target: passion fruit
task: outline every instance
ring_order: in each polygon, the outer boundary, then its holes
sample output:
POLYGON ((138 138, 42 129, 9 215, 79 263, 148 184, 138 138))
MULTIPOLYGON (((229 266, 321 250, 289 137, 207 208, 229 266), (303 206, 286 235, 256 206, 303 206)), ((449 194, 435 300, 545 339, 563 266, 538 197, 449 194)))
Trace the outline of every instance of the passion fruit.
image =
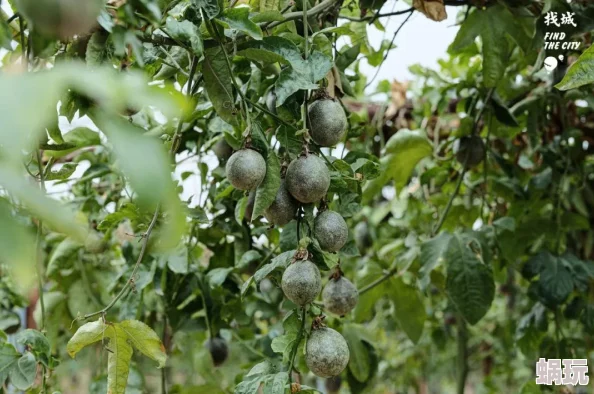
POLYGON ((322 297, 325 309, 330 312, 338 315, 343 316, 350 312, 356 305, 359 297, 358 290, 352 282, 343 276, 341 276, 335 279, 331 279, 326 285, 322 293, 322 297))
POLYGON ((286 297, 298 306, 303 306, 312 302, 316 299, 320 292, 322 287, 321 282, 321 276, 319 270, 315 264, 307 260, 298 260, 287 267, 283 274, 281 282, 281 287, 286 297))
POLYGON ((465 136, 454 142, 454 151, 456 155, 456 159, 460 164, 464 165, 468 168, 472 168, 480 163, 484 160, 486 151, 485 145, 483 140, 480 136, 475 135, 465 136))
POLYGON ((303 203, 312 203, 320 200, 326 195, 330 184, 330 173, 323 160, 313 154, 299 157, 291 162, 287 169, 286 178, 286 186, 288 190, 295 199, 303 203))
POLYGON ((229 159, 226 165, 226 173, 227 177, 233 186, 241 190, 252 190, 258 187, 266 175, 266 163, 263 157, 257 151, 250 149, 243 149, 234 153, 229 159))
POLYGON ((346 341, 342 335, 333 329, 325 327, 321 327, 316 329, 312 329, 310 336, 306 344, 306 353, 305 357, 307 366, 316 376, 324 378, 330 378, 339 375, 345 368, 349 362, 350 354, 348 346, 346 341))
POLYGON ((319 213, 314 222, 314 234, 320 245, 323 250, 331 252, 335 252, 341 249, 348 239, 348 227, 341 215, 333 211, 327 210, 319 213))
POLYGON ((319 145, 326 147, 334 146, 344 137, 347 127, 347 118, 344 110, 339 102, 334 99, 320 99, 310 105, 308 111, 310 135, 315 142, 319 145))
POLYGON ((271 205, 265 212, 266 219, 272 224, 276 226, 283 226, 290 222, 295 217, 298 207, 298 203, 288 191, 286 187, 286 181, 283 180, 278 190, 274 201, 271 205))
POLYGON ((209 352, 211 356, 214 366, 218 367, 224 363, 228 357, 229 351, 227 344, 225 340, 219 337, 213 337, 215 338, 210 338, 206 341, 205 346, 209 352))

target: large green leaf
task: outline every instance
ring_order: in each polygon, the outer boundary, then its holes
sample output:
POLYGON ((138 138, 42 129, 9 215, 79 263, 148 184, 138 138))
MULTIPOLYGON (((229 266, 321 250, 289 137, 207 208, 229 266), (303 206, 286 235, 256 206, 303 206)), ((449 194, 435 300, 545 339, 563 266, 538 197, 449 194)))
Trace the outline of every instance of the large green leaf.
POLYGON ((0 199, 0 250, 2 250, 2 260, 10 266, 11 272, 20 285, 25 288, 33 284, 35 278, 31 274, 34 270, 34 266, 36 259, 36 253, 35 240, 30 231, 12 215, 8 204, 4 200, 0 199))
POLYGON ((4 342, 0 342, 0 385, 3 385, 5 381, 9 375, 9 373, 13 368, 19 359, 21 355, 15 348, 12 344, 4 342))
POLYGON ((194 55, 200 57, 203 52, 203 45, 200 33, 198 27, 188 20, 179 21, 169 16, 166 21, 166 29, 169 35, 175 40, 188 45, 194 55))
POLYGON ((78 222, 73 211, 57 201, 49 198, 37 187, 32 184, 24 177, 10 167, 0 167, 0 184, 15 198, 19 201, 35 216, 41 219, 50 227, 71 237, 79 242, 84 243, 88 234, 87 228, 78 222))
POLYGON ((422 335, 426 316, 425 308, 418 290, 411 286, 404 283, 401 278, 391 278, 388 290, 389 295, 394 305, 395 316, 400 326, 415 345, 419 341, 422 335))
POLYGON ((392 178, 399 192, 409 179, 414 169, 420 160, 432 154, 433 150, 432 146, 425 134, 419 131, 413 131, 406 129, 401 129, 388 140, 385 149, 385 153, 380 162, 382 170, 380 176, 376 178, 365 186, 363 197, 363 203, 368 203, 387 183, 392 178))
POLYGON ((322 53, 317 51, 313 51, 307 60, 293 61, 289 67, 282 70, 275 84, 275 90, 277 97, 277 106, 281 105, 293 94, 300 90, 310 90, 318 88, 317 82, 325 77, 332 67, 332 60, 322 53))
POLYGON ((205 50, 205 56, 203 66, 204 84, 210 100, 218 115, 229 124, 234 125, 238 123, 237 114, 237 108, 235 108, 235 95, 233 91, 232 75, 229 72, 225 57, 225 52, 219 47, 205 50))
POLYGON ((33 384, 37 375, 37 363, 33 354, 29 352, 25 352, 13 366, 9 373, 9 377, 12 385, 19 390, 28 390, 33 384))
POLYGON ((295 250, 291 250, 282 253, 274 258, 273 258, 271 262, 267 264, 262 267, 254 274, 254 278, 257 283, 264 279, 267 276, 276 269, 281 268, 285 268, 288 266, 296 252, 295 250))
POLYGON ((193 3, 198 7, 203 10, 206 15, 208 19, 212 19, 216 17, 220 12, 219 0, 192 0, 193 3))
POLYGON ((421 244, 420 260, 421 266, 419 273, 423 276, 426 276, 430 274, 432 270, 439 266, 444 260, 444 256, 451 238, 451 234, 444 232, 433 238, 426 241, 421 244))
POLYGON ((454 52, 459 52, 473 43, 476 37, 480 35, 482 40, 483 62, 483 82, 486 87, 494 87, 501 80, 510 58, 510 48, 508 44, 510 37, 526 54, 531 44, 531 39, 534 34, 534 27, 535 19, 527 17, 522 18, 514 16, 505 6, 498 4, 491 7, 475 9, 464 22, 450 48, 454 52), (486 30, 483 26, 492 26, 486 30))
POLYGON ((594 82, 594 46, 590 46, 578 59, 567 71, 562 81, 558 83, 555 87, 561 90, 567 90, 577 88, 584 85, 589 84, 594 82))
POLYGON ((274 202, 281 183, 280 174, 280 163, 276 153, 274 150, 270 150, 266 161, 267 167, 265 178, 257 188, 252 216, 252 220, 253 220, 263 214, 270 205, 274 202))
POLYGON ((67 350, 70 356, 74 357, 84 347, 102 340, 110 341, 106 346, 109 352, 108 359, 108 392, 115 394, 124 394, 126 390, 133 347, 148 357, 158 362, 160 368, 164 367, 167 358, 164 347, 156 333, 149 327, 140 321, 128 320, 118 323, 104 323, 102 319, 87 323, 79 328, 67 345, 67 350))
POLYGON ((353 324, 347 324, 343 327, 342 334, 347 342, 350 353, 350 357, 348 367, 350 371, 358 382, 366 382, 370 375, 370 358, 368 350, 363 340, 361 333, 364 329, 364 327, 353 324))
POLYGON ((262 40, 263 36, 261 28, 249 18, 250 14, 250 11, 248 7, 227 8, 223 13, 220 21, 229 28, 244 32, 256 40, 262 40))
POLYGON ((466 234, 454 233, 450 241, 445 256, 445 261, 447 269, 446 293, 463 316, 470 324, 475 324, 486 314, 490 307, 495 295, 495 287, 492 270, 483 260, 479 251, 480 245, 476 239, 466 234))
POLYGON ((52 157, 59 158, 67 155, 81 148, 93 146, 101 144, 99 133, 83 126, 70 131, 63 136, 63 142, 58 144, 50 144, 43 146, 46 155, 52 157))

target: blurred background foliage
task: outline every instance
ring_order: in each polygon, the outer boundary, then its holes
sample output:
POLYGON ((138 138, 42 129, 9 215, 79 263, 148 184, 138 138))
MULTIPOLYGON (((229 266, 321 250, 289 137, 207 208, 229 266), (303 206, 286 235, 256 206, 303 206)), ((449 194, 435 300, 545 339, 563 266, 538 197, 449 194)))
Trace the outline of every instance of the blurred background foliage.
POLYGON ((393 1, 310 1, 306 6, 310 31, 304 35, 303 1, 113 0, 102 2, 86 31, 72 33, 93 9, 92 1, 43 0, 36 4, 44 22, 34 25, 28 1, 4 1, 0 22, 0 232, 0 392, 87 393, 124 392, 124 386, 107 379, 108 367, 130 369, 125 393, 282 393, 288 390, 286 373, 278 387, 269 382, 286 368, 288 346, 278 339, 291 333, 296 307, 280 291, 280 274, 311 227, 317 207, 305 204, 298 218, 282 228, 271 228, 254 204, 256 197, 268 201, 277 191, 241 192, 225 179, 224 162, 247 138, 268 159, 268 170, 278 171, 302 151, 300 107, 307 91, 321 87, 341 100, 349 115, 348 137, 334 149, 309 147, 324 157, 332 174, 328 205, 349 223, 349 240, 338 254, 323 253, 315 241, 307 246, 325 279, 337 263, 361 293, 358 306, 346 317, 327 316, 327 323, 346 337, 352 357, 342 376, 326 381, 309 374, 300 350, 295 363, 304 392, 393 393, 589 392, 587 388, 541 388, 533 383, 537 358, 591 358, 594 323, 593 205, 594 94, 591 40, 594 27, 594 4, 583 0, 426 0, 402 1, 403 11, 387 13, 393 1), (367 38, 368 23, 381 30, 388 17, 400 18, 405 23, 414 11, 438 22, 449 12, 459 13, 460 31, 438 69, 412 66, 413 82, 382 81, 370 92, 373 77, 358 72, 362 61, 381 68, 395 40, 372 45, 367 38), (168 355, 164 369, 137 353, 126 361, 102 342, 70 359, 67 344, 81 324, 102 324, 106 318, 115 336, 129 321, 139 321, 136 349, 159 363, 168 355), (564 30, 582 49, 553 53, 564 57, 552 73, 543 70, 545 32, 564 30), (478 134, 484 143, 484 158, 474 168, 455 158, 462 139, 478 134), (217 368, 204 342, 220 336, 229 346, 229 358, 217 368), (544 23, 545 14, 573 12, 577 27, 553 29, 544 23), (74 9, 80 23, 64 26, 74 9))

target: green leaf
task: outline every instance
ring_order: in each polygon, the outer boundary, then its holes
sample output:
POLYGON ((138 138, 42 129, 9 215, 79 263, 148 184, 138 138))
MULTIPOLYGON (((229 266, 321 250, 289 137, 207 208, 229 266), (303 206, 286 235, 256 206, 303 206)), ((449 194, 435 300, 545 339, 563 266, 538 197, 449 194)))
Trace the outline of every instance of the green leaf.
POLYGON ((229 273, 233 271, 232 266, 227 268, 216 268, 211 270, 207 273, 206 278, 208 282, 210 287, 213 288, 220 286, 224 283, 229 273))
POLYGON ((33 354, 29 352, 26 352, 19 358, 17 362, 13 364, 12 368, 9 373, 9 377, 12 384, 17 390, 27 390, 34 384, 37 373, 37 363, 33 354))
POLYGON ((169 16, 166 21, 166 29, 169 35, 175 40, 185 44, 190 43, 188 45, 191 49, 193 54, 198 57, 202 56, 203 52, 203 45, 201 35, 198 27, 188 20, 179 21, 169 16))
POLYGON ((385 149, 385 155, 380 159, 381 171, 380 176, 367 184, 364 189, 363 198, 363 203, 368 203, 372 197, 379 193, 390 179, 394 180, 397 191, 399 192, 409 179, 414 169, 420 160, 432 154, 433 148, 425 134, 419 131, 413 131, 406 129, 401 129, 387 141, 385 149))
POLYGON ((358 382, 366 382, 370 375, 370 366, 369 353, 364 343, 360 333, 365 329, 361 326, 359 326, 352 324, 346 324, 341 332, 348 344, 350 355, 348 366, 349 370, 358 382))
POLYGON ((100 31, 93 33, 87 45, 86 54, 85 58, 87 65, 95 67, 101 65, 110 61, 112 54, 113 50, 111 45, 108 41, 110 35, 100 29, 100 31))
POLYGON ((74 358, 79 351, 85 347, 99 341, 104 337, 107 327, 101 319, 96 321, 87 323, 77 329, 72 338, 68 341, 66 349, 70 357, 74 358))
POLYGON ((236 114, 235 101, 235 95, 233 91, 232 77, 229 71, 226 63, 225 54, 220 47, 217 47, 205 50, 203 68, 204 82, 205 88, 216 112, 223 120, 232 125, 236 125, 238 121, 236 114))
MULTIPOLYGON (((285 394, 285 387, 289 382, 289 377, 287 372, 279 372, 267 380, 262 389, 262 394, 285 394)), ((304 390, 302 386, 301 388, 300 392, 304 390)))
POLYGON ((426 315, 425 307, 417 289, 404 283, 401 278, 390 278, 389 295, 394 305, 395 316, 400 326, 413 343, 417 344, 422 336, 426 315))
POLYGON ((241 226, 244 219, 249 199, 248 197, 243 197, 236 204, 234 213, 236 222, 241 226))
POLYGON ((192 0, 193 4, 202 9, 208 18, 208 19, 212 19, 216 17, 220 12, 220 8, 218 0, 192 0))
POLYGON ((497 95, 493 95, 493 99, 490 102, 493 109, 494 114, 498 121, 505 125, 513 127, 518 127, 519 125, 518 121, 507 106, 503 102, 497 95))
POLYGON ((138 208, 134 204, 130 203, 124 203, 117 211, 112 213, 108 215, 100 222, 98 226, 98 230, 102 231, 106 231, 119 224, 123 220, 127 219, 131 221, 135 221, 140 218, 140 213, 138 208))
POLYGON ((236 268, 241 269, 246 267, 253 262, 257 261, 262 257, 260 253, 256 250, 248 250, 248 251, 244 253, 236 264, 236 268))
POLYGON ((356 60, 358 56, 361 52, 361 44, 357 42, 357 44, 342 51, 337 55, 336 60, 336 65, 340 71, 344 72, 348 66, 349 66, 356 60))
POLYGON ((258 283, 265 278, 272 272, 276 269, 281 268, 286 268, 289 264, 294 256, 297 250, 290 250, 285 252, 284 252, 272 259, 272 261, 259 269, 254 275, 254 280, 258 283))
POLYGON ((101 319, 95 322, 91 322, 81 326, 67 344, 67 351, 72 358, 84 347, 104 339, 109 340, 107 347, 109 352, 108 359, 108 392, 115 394, 125 394, 133 348, 134 347, 148 357, 156 361, 161 369, 166 363, 166 355, 164 347, 156 333, 149 327, 140 321, 128 320, 118 323, 111 323, 105 324, 101 319))
POLYGON ((538 280, 539 295, 545 300, 548 305, 557 306, 564 302, 570 295, 574 288, 574 283, 571 272, 563 258, 555 256, 547 252, 543 252, 533 258, 537 259, 540 267, 540 276, 538 280))
POLYGON ((14 218, 8 205, 3 199, 0 199, 0 250, 2 250, 2 258, 3 262, 7 263, 18 284, 22 285, 26 289, 35 282, 35 278, 31 274, 34 270, 34 266, 36 259, 36 254, 35 239, 29 230, 19 221, 14 218))
POLYGON ((10 167, 0 167, 0 183, 13 197, 17 199, 36 217, 43 220, 45 224, 59 232, 63 233, 84 244, 89 230, 78 223, 73 211, 53 199, 48 198, 39 188, 33 185, 25 178, 15 171, 10 167))
POLYGON ((11 371, 19 359, 21 355, 15 348, 12 344, 3 342, 5 343, 0 343, 0 385, 4 384, 4 383, 8 376, 10 371, 11 371))
POLYGON ((270 206, 274 202, 281 183, 280 172, 280 163, 274 150, 270 150, 266 161, 267 167, 265 178, 256 190, 256 194, 252 216, 252 220, 264 214, 264 213, 270 206))
POLYGON ((594 46, 590 46, 585 52, 581 54, 577 61, 571 65, 561 82, 555 85, 556 88, 563 91, 580 87, 594 82, 594 46))
POLYGON ((11 44, 12 40, 12 36, 11 31, 9 26, 6 22, 3 17, 0 17, 0 47, 1 47, 9 51, 13 50, 11 44))
POLYGON ((527 45, 531 45, 531 38, 534 34, 534 18, 523 17, 529 21, 513 15, 505 6, 498 4, 484 9, 478 8, 466 18, 450 48, 454 52, 459 52, 473 43, 476 37, 480 35, 482 41, 483 63, 483 82, 486 87, 495 87, 502 77, 509 61, 511 53, 508 43, 510 38, 516 42, 525 53, 530 49, 527 45), (484 29, 484 26, 492 26, 492 29, 484 29))
POLYGON ((126 320, 119 323, 119 328, 126 333, 128 337, 128 341, 132 343, 136 349, 146 356, 158 363, 158 367, 162 368, 165 366, 167 358, 165 348, 158 335, 147 325, 142 322, 135 320, 126 320))
POLYGON ((241 31, 245 33, 256 40, 262 40, 263 36, 262 30, 256 23, 249 19, 249 7, 236 7, 234 8, 229 8, 225 9, 219 21, 231 29, 241 31))
POLYGON ((51 157, 58 158, 63 157, 81 148, 93 146, 101 144, 99 133, 83 126, 70 131, 63 136, 63 143, 56 145, 45 145, 43 148, 45 149, 44 153, 51 157))
POLYGON ((59 180, 65 180, 69 178, 75 171, 78 165, 77 163, 64 163, 58 171, 51 171, 47 174, 45 179, 46 181, 59 180))
POLYGON ((419 271, 421 277, 428 277, 432 271, 442 263, 445 259, 445 253, 452 236, 446 232, 438 234, 437 236, 422 243, 420 249, 420 261, 421 267, 419 271))
POLYGON ((32 329, 27 329, 18 333, 15 338, 18 343, 23 345, 27 347, 32 350, 35 354, 40 355, 44 355, 47 361, 51 355, 51 351, 49 342, 47 338, 40 331, 32 329))
POLYGON ((332 67, 332 62, 330 58, 318 51, 313 51, 307 60, 300 59, 297 62, 294 58, 291 62, 291 67, 282 70, 275 84, 275 90, 277 97, 277 107, 285 103, 288 97, 300 90, 316 89, 318 86, 317 82, 325 77, 332 67))
POLYGON ((495 295, 495 286, 491 267, 484 263, 480 254, 476 249, 480 249, 480 245, 476 239, 465 234, 455 233, 452 237, 446 250, 445 259, 447 270, 446 293, 463 316, 470 324, 475 324, 486 314, 490 307, 495 295))
POLYGON ((297 333, 289 333, 274 338, 271 343, 271 348, 274 352, 279 353, 283 355, 283 362, 287 362, 290 358, 290 354, 297 340, 297 333))

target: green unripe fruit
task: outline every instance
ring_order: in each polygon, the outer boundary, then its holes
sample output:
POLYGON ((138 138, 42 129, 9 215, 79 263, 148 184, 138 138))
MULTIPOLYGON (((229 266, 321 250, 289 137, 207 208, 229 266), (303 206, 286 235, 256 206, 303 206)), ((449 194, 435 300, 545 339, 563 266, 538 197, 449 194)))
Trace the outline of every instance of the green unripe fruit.
POLYGON ((357 304, 359 296, 357 289, 351 281, 341 275, 338 279, 331 279, 324 288, 322 295, 325 310, 338 315, 343 316, 350 312, 357 304))
POLYGON ((354 237, 356 244, 358 248, 361 252, 365 252, 372 244, 372 240, 371 236, 367 222, 364 221, 357 224, 354 229, 354 237))
POLYGON ((346 223, 342 216, 336 212, 332 211, 324 211, 317 216, 314 222, 314 234, 320 245, 323 250, 331 252, 335 252, 341 249, 348 239, 348 228, 346 223))
POLYGON ((347 128, 347 118, 343 108, 337 100, 331 99, 321 99, 316 101, 309 106, 308 115, 310 124, 310 134, 313 140, 319 145, 327 147, 334 146, 343 138, 347 128))
POLYGON ((317 329, 313 329, 307 342, 305 359, 308 367, 315 375, 324 378, 329 378, 339 375, 345 368, 349 362, 350 352, 346 341, 342 335, 331 328, 323 327, 317 329))
POLYGON ((234 187, 240 190, 252 190, 258 187, 266 175, 266 163, 263 157, 257 152, 251 149, 243 149, 234 153, 229 159, 226 165, 226 176, 234 187))
POLYGON ((212 148, 213 151, 217 158, 218 158, 219 162, 225 162, 230 158, 233 153, 233 148, 228 144, 224 138, 220 138, 217 142, 212 148))
POLYGON ((286 181, 283 180, 278 190, 274 201, 271 205, 265 212, 266 219, 272 224, 276 226, 283 226, 291 221, 295 216, 297 211, 298 205, 297 201, 293 198, 286 188, 286 181))
POLYGON ((286 297, 298 306, 303 306, 312 302, 317 298, 321 290, 321 276, 319 270, 315 264, 307 260, 298 260, 287 267, 282 276, 281 287, 286 297))
POLYGON ((286 185, 288 190, 294 198, 303 203, 311 203, 316 202, 323 198, 327 193, 330 183, 330 173, 323 160, 314 155, 310 154, 306 156, 302 156, 291 162, 287 170, 286 177, 286 185))
POLYGON ((470 136, 465 136, 454 142, 454 151, 456 155, 456 160, 462 165, 466 164, 466 168, 470 168, 476 166, 484 160, 486 148, 483 140, 480 136, 472 135, 470 136))
POLYGON ((209 352, 211 356, 214 366, 220 366, 225 362, 228 357, 229 352, 228 347, 225 340, 219 337, 210 338, 206 341, 205 346, 209 352))
POLYGON ((16 4, 19 11, 28 21, 37 32, 47 36, 65 39, 70 38, 76 35, 83 35, 88 33, 96 23, 101 11, 105 4, 106 0, 17 0, 16 4))

